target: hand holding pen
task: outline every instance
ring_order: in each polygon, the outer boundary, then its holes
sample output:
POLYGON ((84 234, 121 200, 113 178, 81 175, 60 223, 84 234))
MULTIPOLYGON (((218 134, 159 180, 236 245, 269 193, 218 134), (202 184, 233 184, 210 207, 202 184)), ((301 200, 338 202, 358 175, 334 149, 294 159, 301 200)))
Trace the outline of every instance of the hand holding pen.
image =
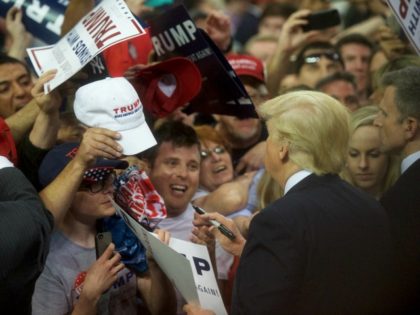
MULTIPOLYGON (((204 214, 196 215, 193 224, 197 226, 207 225, 212 226, 210 230, 215 236, 218 240, 221 246, 227 251, 236 256, 240 256, 246 241, 237 228, 235 223, 231 220, 218 213, 206 213, 204 214), (224 228, 220 229, 220 226, 224 226, 224 228), (226 236, 228 235, 233 235, 233 237, 226 236)), ((199 211, 202 213, 203 210, 199 211)))
MULTIPOLYGON (((224 225, 215 220, 211 219, 209 219, 209 222, 215 227, 223 234, 227 237, 232 241, 235 239, 235 236, 231 230, 230 230, 224 225)), ((193 205, 193 207, 198 214, 202 215, 206 214, 206 211, 200 207, 193 205)))

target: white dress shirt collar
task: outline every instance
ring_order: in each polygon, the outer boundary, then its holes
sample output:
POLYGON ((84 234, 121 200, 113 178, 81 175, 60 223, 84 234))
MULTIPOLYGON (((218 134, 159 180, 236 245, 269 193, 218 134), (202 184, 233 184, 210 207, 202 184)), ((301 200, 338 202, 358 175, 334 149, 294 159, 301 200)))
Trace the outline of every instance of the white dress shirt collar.
POLYGON ((420 151, 418 151, 416 152, 411 154, 405 158, 403 160, 401 164, 401 174, 403 173, 413 164, 419 159, 420 159, 420 151))
POLYGON ((2 156, 0 156, 0 169, 7 167, 12 167, 14 166, 13 163, 10 162, 6 157, 2 156))
POLYGON ((296 173, 295 173, 287 179, 284 191, 284 194, 286 194, 291 188, 297 184, 302 180, 308 176, 312 174, 312 172, 307 170, 301 170, 296 173))

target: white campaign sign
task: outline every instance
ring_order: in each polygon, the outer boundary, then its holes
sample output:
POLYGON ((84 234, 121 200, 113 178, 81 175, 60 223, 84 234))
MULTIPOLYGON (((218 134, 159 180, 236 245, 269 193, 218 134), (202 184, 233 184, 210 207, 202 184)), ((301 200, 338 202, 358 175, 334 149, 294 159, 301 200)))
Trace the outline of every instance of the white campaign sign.
POLYGON ((227 315, 214 273, 208 251, 204 245, 200 245, 171 237, 169 245, 170 247, 179 253, 184 255, 190 262, 193 273, 196 289, 198 293, 200 304, 203 308, 212 310, 218 315, 227 315))
POLYGON ((192 304, 199 305, 204 308, 213 310, 218 315, 227 315, 217 283, 211 263, 207 248, 204 246, 181 240, 175 238, 171 238, 168 246, 159 241, 153 233, 149 232, 144 228, 112 200, 112 202, 118 213, 146 248, 152 253, 154 258, 168 278, 171 280, 187 302, 192 304))
POLYGON ((419 25, 420 17, 420 0, 387 0, 389 5, 400 24, 404 30, 407 36, 419 55, 420 55, 420 29, 419 25))
POLYGON ((94 9, 81 19, 78 24, 54 45, 27 49, 28 55, 36 72, 39 76, 46 71, 52 69, 58 69, 56 77, 44 86, 45 92, 49 92, 64 82, 80 70, 98 54, 107 48, 113 45, 131 38, 145 34, 144 30, 134 17, 126 5, 124 0, 103 0, 94 9))

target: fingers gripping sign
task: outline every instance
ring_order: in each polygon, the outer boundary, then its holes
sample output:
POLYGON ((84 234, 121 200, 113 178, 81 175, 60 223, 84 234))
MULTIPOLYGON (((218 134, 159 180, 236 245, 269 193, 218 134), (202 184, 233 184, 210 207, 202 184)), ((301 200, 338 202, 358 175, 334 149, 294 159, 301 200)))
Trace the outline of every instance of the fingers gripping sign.
POLYGON ((39 107, 43 112, 48 113, 58 110, 61 104, 61 97, 58 91, 54 91, 50 93, 46 94, 44 91, 43 85, 55 78, 57 71, 56 69, 46 71, 44 74, 42 74, 34 85, 31 91, 32 96, 39 107))

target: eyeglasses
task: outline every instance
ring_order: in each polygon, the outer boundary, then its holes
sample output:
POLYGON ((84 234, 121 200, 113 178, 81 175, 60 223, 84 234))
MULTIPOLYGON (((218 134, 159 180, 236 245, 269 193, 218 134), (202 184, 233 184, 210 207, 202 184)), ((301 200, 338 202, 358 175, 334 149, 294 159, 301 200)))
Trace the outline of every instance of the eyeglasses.
POLYGON ((307 55, 309 56, 304 57, 304 63, 307 64, 312 64, 317 63, 322 59, 320 58, 325 57, 328 59, 332 61, 340 61, 340 57, 338 53, 334 52, 321 52, 323 53, 318 53, 307 55))
POLYGON ((211 155, 211 152, 213 152, 218 155, 225 153, 226 149, 220 146, 218 146, 210 150, 209 149, 205 150, 201 150, 200 154, 202 159, 204 160, 205 159, 211 155))
POLYGON ((82 182, 81 187, 80 185, 79 191, 89 191, 92 193, 98 193, 102 191, 111 184, 112 184, 116 177, 116 173, 114 172, 109 173, 111 174, 106 175, 103 179, 93 182, 82 182))

